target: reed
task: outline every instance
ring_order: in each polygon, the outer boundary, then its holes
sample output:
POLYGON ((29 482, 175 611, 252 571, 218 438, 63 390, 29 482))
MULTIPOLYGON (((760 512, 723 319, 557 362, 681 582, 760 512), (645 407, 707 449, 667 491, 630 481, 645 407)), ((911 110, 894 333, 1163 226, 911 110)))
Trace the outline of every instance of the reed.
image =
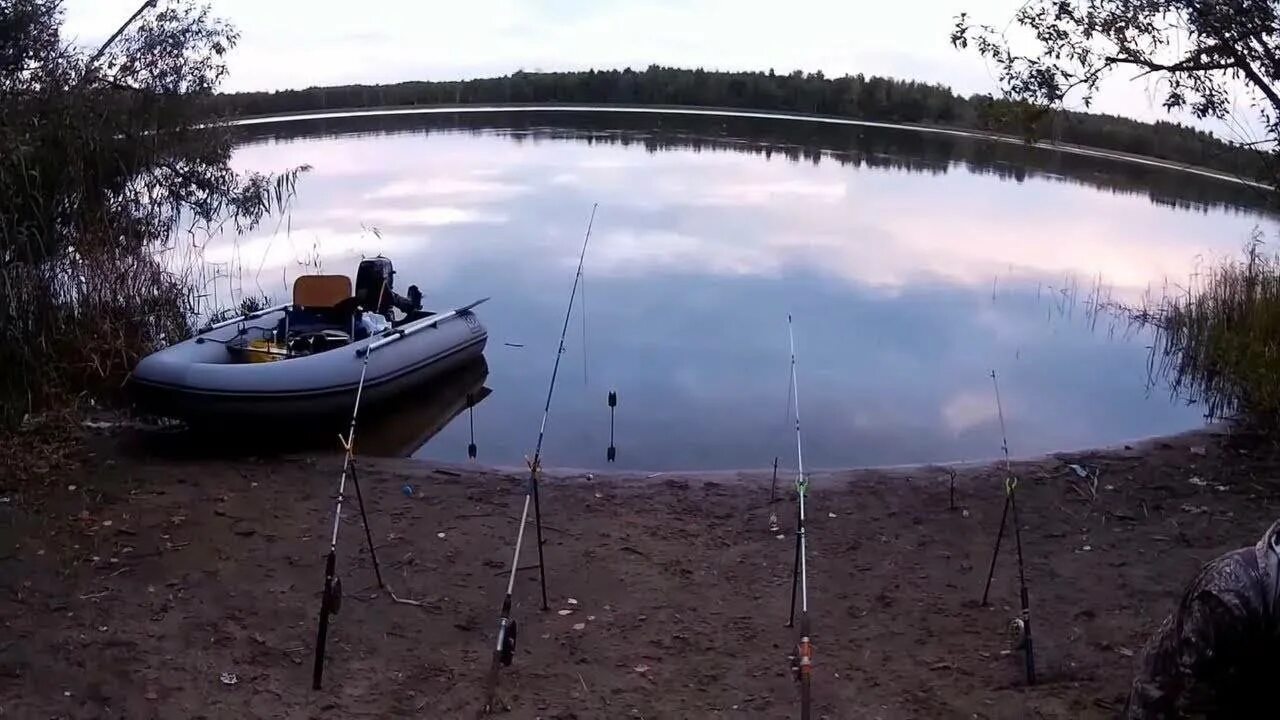
POLYGON ((1265 252, 1261 236, 1256 234, 1240 258, 1230 259, 1197 274, 1188 286, 1175 295, 1168 295, 1153 308, 1140 311, 1135 316, 1157 330, 1149 368, 1152 377, 1165 380, 1177 396, 1206 407, 1207 418, 1232 420, 1250 429, 1268 432, 1280 429, 1280 255, 1265 252))

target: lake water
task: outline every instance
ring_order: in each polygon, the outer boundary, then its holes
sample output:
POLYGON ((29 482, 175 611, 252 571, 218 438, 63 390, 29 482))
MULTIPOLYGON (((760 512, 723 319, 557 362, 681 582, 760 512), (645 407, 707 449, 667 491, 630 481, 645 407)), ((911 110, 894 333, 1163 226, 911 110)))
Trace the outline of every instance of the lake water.
MULTIPOLYGON (((1113 160, 1074 156, 1005 143, 904 130, 767 119, 608 113, 510 111, 304 120, 246 128, 233 162, 240 169, 274 171, 309 163, 289 216, 241 239, 218 238, 204 254, 229 277, 214 288, 284 297, 294 276, 316 269, 352 274, 360 257, 382 253, 395 260, 399 291, 416 282, 434 310, 493 296, 479 312, 490 333, 486 374, 473 370, 456 394, 486 389, 471 418, 481 462, 517 466, 532 451, 591 204, 600 204, 584 270, 584 290, 571 320, 543 453, 547 466, 603 467, 609 440, 608 391, 617 390, 617 467, 655 470, 763 467, 794 462, 795 440, 789 417, 788 313, 793 314, 806 462, 816 468, 993 458, 1001 442, 990 372, 998 372, 1011 450, 1016 455, 1089 447, 1196 427, 1202 413, 1147 385, 1148 336, 1091 309, 1101 300, 1130 302, 1184 280, 1203 263, 1238 253, 1256 228, 1274 238, 1277 220, 1260 212, 1258 192, 1219 180, 1113 160)), ((420 405, 450 409, 440 420, 400 419, 403 450, 435 460, 465 461, 471 426, 463 400, 433 397, 420 405)))

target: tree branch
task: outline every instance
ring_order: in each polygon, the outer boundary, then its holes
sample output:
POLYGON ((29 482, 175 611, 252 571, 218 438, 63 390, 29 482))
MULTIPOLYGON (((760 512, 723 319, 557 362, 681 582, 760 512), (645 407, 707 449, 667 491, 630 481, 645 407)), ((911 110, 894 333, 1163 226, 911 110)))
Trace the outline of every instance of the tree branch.
POLYGON ((1276 110, 1280 112, 1280 96, 1244 57, 1235 46, 1228 46, 1226 51, 1236 59, 1236 65, 1255 86, 1266 96, 1276 110))
POLYGON ((1275 145, 1278 141, 1275 139, 1264 139, 1255 141, 1235 143, 1235 147, 1246 148, 1255 147, 1265 145, 1275 145))
POLYGON ((1254 38, 1250 38, 1249 45, 1250 49, 1260 56, 1262 61, 1272 77, 1280 76, 1280 58, 1278 58, 1272 47, 1269 46, 1264 38, 1257 37, 1258 43, 1253 42, 1254 38))
POLYGON ((1190 63, 1188 59, 1170 65, 1162 64, 1147 60, 1114 56, 1105 57, 1106 63, 1117 64, 1128 64, 1146 68, 1147 72, 1142 75, 1152 72, 1199 72, 1234 69, 1239 66, 1237 62, 1211 63, 1190 63))

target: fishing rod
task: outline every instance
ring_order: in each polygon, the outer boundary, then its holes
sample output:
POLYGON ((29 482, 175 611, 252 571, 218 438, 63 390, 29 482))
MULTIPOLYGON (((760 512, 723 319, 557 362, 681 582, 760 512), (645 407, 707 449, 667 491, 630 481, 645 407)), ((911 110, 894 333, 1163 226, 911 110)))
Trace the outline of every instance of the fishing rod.
POLYGON ((1015 639, 1015 649, 1024 649, 1026 674, 1028 685, 1034 685, 1036 681, 1029 596, 1025 575, 1020 529, 1016 500, 1017 479, 1012 473, 1010 457, 1000 394, 996 373, 993 369, 990 374, 994 387, 1002 439, 1002 447, 1006 474, 1004 507, 981 603, 986 607, 990 588, 1008 516, 1012 511, 1020 590, 1021 616, 1013 621, 1012 628, 1015 639))
MULTIPOLYGON (((398 597, 381 575, 356 468, 354 441, 359 411, 370 358, 375 350, 427 327, 456 316, 465 316, 488 297, 461 308, 431 316, 425 322, 420 320, 388 333, 357 350, 356 354, 363 358, 350 423, 346 437, 339 436, 339 441, 344 449, 344 459, 335 504, 333 527, 328 554, 326 558, 313 671, 313 690, 321 689, 327 637, 330 617, 340 610, 342 595, 341 579, 336 575, 336 551, 347 479, 349 475, 356 490, 356 497, 378 586, 387 592, 393 601, 400 604, 422 606, 420 601, 398 597)), ((387 286, 385 278, 378 298, 387 286)))
POLYGON ((582 246, 551 377, 533 458, 528 463, 530 474, 505 594, 502 605, 496 642, 486 685, 486 698, 482 713, 492 712, 496 693, 500 666, 508 666, 512 664, 518 631, 516 622, 511 618, 514 585, 519 566, 520 555, 531 502, 534 509, 542 605, 544 611, 548 609, 539 497, 538 474, 540 470, 540 457, 548 417, 561 358, 565 351, 565 340, 575 299, 582 276, 584 261, 598 204, 593 204, 582 246))
POLYGON ((810 720, 811 710, 810 690, 812 669, 812 648, 810 640, 810 624, 808 608, 806 514, 805 501, 808 488, 808 480, 804 472, 795 349, 791 315, 788 314, 788 327, 791 361, 791 388, 795 404, 795 422, 798 470, 795 485, 797 496, 797 526, 790 615, 787 627, 794 627, 797 587, 800 594, 801 619, 798 642, 791 657, 792 672, 800 685, 801 709, 801 720, 810 720))
POLYGON ((94 77, 95 65, 124 32, 147 10, 155 8, 159 0, 145 0, 141 5, 98 49, 85 65, 83 73, 76 87, 82 87, 94 77))
POLYGON ((338 612, 341 605, 341 581, 336 574, 336 555, 338 535, 347 477, 349 472, 357 489, 357 497, 378 584, 382 587, 382 580, 374 546, 371 539, 365 508, 354 471, 353 460, 353 444, 359 408, 371 353, 365 352, 351 420, 346 438, 339 438, 345 450, 344 459, 336 501, 330 547, 325 564, 325 575, 322 593, 313 672, 313 689, 321 690, 326 643, 330 616, 338 612))

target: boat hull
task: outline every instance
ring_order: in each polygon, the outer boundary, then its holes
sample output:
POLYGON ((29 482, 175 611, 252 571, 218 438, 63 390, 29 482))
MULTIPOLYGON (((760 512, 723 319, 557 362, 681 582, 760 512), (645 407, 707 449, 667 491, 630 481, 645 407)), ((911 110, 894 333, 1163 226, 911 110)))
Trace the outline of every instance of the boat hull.
MULTIPOLYGON (((179 343, 144 358, 130 376, 128 388, 136 404, 145 412, 198 424, 235 422, 240 424, 307 423, 347 416, 352 412, 364 363, 362 352, 376 337, 314 355, 264 363, 232 363, 224 343, 240 333, 240 326, 231 326, 179 343)), ((484 354, 488 333, 473 313, 464 313, 369 352, 368 367, 361 392, 361 411, 369 411, 404 393, 420 387, 484 354)), ((246 324, 248 327, 274 328, 274 318, 269 316, 246 324)))

